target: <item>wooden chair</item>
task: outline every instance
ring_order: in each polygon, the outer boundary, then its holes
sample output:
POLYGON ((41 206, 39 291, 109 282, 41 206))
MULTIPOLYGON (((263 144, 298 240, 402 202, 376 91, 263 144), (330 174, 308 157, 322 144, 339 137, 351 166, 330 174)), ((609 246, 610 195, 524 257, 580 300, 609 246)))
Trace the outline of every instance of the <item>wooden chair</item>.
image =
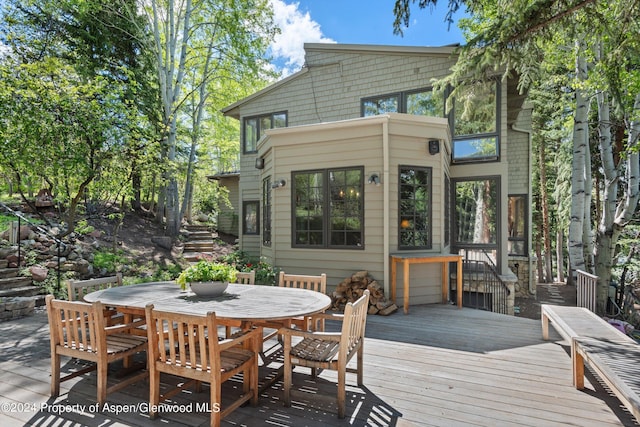
MULTIPOLYGON (((67 280, 67 293, 69 301, 84 301, 84 296, 92 292, 100 290, 123 285, 122 277, 122 273, 118 273, 114 276, 105 277, 85 280, 67 280)), ((107 326, 111 326, 116 324, 127 323, 131 321, 131 318, 123 319, 122 313, 118 313, 113 307, 105 307, 105 317, 107 320, 107 326)), ((146 334, 141 335, 146 336, 146 334)))
POLYGON ((83 301, 86 294, 96 291, 112 287, 123 285, 122 277, 122 273, 118 273, 114 276, 85 280, 68 280, 67 285, 68 297, 69 301, 83 301))
POLYGON ((291 402, 292 370, 293 366, 302 366, 311 368, 314 377, 317 369, 329 369, 338 371, 338 380, 337 401, 339 418, 344 418, 346 403, 346 372, 357 373, 357 383, 360 387, 363 383, 363 360, 364 350, 363 346, 368 309, 369 291, 365 290, 362 296, 353 303, 347 303, 343 315, 333 314, 320 314, 313 316, 328 319, 337 319, 342 321, 341 332, 333 333, 306 331, 284 327, 280 331, 284 339, 284 401, 286 406, 290 406, 291 402), (357 353, 357 369, 347 368, 348 361, 357 353), (292 345, 292 337, 301 337, 302 341, 292 345))
MULTIPOLYGON (((286 274, 283 270, 279 274, 279 287, 301 288, 311 290, 325 294, 326 294, 326 276, 325 272, 320 275, 302 275, 286 274)), ((310 316, 305 316, 291 319, 291 324, 295 325, 303 330, 313 329, 314 330, 324 330, 324 322, 321 320, 320 326, 316 325, 310 325, 310 316)))
POLYGON ((251 284, 251 285, 255 284, 255 270, 253 270, 249 272, 239 272, 236 274, 237 278, 236 283, 243 284, 251 284))
POLYGON ((146 305, 146 318, 149 344, 148 357, 148 364, 150 375, 150 416, 155 419, 160 401, 171 397, 194 383, 198 392, 202 381, 210 383, 211 426, 219 426, 222 418, 249 400, 253 406, 257 405, 258 393, 258 365, 257 350, 262 332, 261 328, 252 329, 236 335, 233 339, 218 341, 218 325, 215 314, 211 312, 204 316, 154 310, 153 305, 146 305), (221 391, 222 383, 239 373, 243 373, 243 390, 241 396, 228 405, 221 406, 222 395, 221 391), (164 373, 184 377, 192 380, 160 396, 160 373, 164 373))
POLYGON ((107 394, 116 391, 142 379, 148 375, 147 370, 139 373, 110 387, 107 386, 107 375, 109 363, 119 360, 125 360, 135 354, 147 350, 147 341, 146 337, 135 336, 127 333, 145 323, 143 319, 131 323, 112 326, 107 326, 102 303, 98 302, 91 304, 78 301, 55 300, 52 294, 45 297, 50 331, 51 363, 51 397, 58 397, 60 390, 60 383, 67 380, 97 369, 97 401, 101 406, 106 400, 107 394), (96 364, 70 374, 62 378, 60 366, 61 356, 67 356, 90 361, 96 364))

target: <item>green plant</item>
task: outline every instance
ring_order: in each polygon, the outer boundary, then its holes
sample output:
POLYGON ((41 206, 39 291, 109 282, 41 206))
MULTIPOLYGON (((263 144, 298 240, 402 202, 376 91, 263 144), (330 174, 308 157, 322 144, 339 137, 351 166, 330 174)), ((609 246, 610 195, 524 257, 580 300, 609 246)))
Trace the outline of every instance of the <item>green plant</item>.
POLYGON ((225 263, 233 265, 239 271, 248 271, 255 270, 256 275, 254 283, 264 285, 276 285, 276 278, 279 272, 278 268, 271 265, 263 259, 258 259, 251 257, 244 251, 235 251, 220 258, 219 260, 225 263))
POLYGON ((116 272, 119 265, 128 264, 128 260, 122 251, 113 252, 109 251, 98 251, 94 253, 93 265, 97 268, 106 270, 108 272, 116 272))
POLYGON ((202 261, 188 267, 180 273, 176 280, 176 281, 184 291, 186 289, 187 283, 196 282, 216 281, 227 282, 236 282, 236 277, 237 269, 232 265, 221 263, 202 261))
POLYGON ((93 226, 89 225, 87 220, 83 219, 78 221, 75 228, 75 232, 82 235, 86 235, 94 231, 95 229, 93 226))

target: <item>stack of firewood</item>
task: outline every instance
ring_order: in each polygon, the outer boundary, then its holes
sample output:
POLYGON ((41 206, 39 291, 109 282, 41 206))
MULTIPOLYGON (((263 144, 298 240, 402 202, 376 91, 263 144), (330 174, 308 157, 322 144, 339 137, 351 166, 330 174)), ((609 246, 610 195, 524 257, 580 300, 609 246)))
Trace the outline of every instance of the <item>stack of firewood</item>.
POLYGON ((399 309, 396 305, 385 297, 383 287, 365 271, 360 271, 346 278, 338 284, 335 291, 332 296, 332 309, 342 311, 347 303, 356 301, 363 293, 366 288, 370 293, 368 314, 373 314, 388 315, 399 309))

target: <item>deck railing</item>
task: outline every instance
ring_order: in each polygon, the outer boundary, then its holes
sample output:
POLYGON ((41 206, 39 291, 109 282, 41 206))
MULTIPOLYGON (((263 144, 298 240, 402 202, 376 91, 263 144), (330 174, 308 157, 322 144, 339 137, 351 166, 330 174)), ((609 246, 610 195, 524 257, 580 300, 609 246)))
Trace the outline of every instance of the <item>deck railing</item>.
POLYGON ((577 299, 576 304, 579 307, 584 307, 595 313, 596 311, 596 292, 598 277, 582 270, 576 270, 576 295, 577 299))
POLYGON ((508 314, 508 298, 510 291, 508 287, 499 276, 494 262, 491 256, 483 250, 479 251, 463 251, 459 252, 463 255, 463 305, 467 307, 489 311, 504 314, 508 314))

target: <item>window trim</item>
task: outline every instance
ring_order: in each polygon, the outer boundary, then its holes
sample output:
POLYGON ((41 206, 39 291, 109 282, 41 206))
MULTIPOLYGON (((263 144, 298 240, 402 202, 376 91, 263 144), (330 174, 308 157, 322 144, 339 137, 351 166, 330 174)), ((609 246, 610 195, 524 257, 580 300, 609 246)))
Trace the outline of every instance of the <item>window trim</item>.
POLYGON ((501 157, 501 140, 500 136, 501 120, 501 102, 502 86, 500 81, 496 79, 476 83, 491 83, 495 84, 495 103, 496 101, 495 114, 496 120, 494 132, 475 134, 455 135, 455 111, 456 107, 455 96, 453 100, 453 106, 450 112, 450 125, 453 135, 451 146, 451 163, 456 164, 483 163, 492 162, 499 162, 501 157), (479 139, 492 138, 495 137, 496 143, 496 151, 495 155, 467 158, 455 158, 455 150, 456 142, 464 142, 479 139))
MULTIPOLYGON (((361 109, 360 116, 365 118, 365 109, 364 104, 365 102, 385 98, 397 97, 398 103, 398 109, 397 113, 401 113, 406 114, 407 110, 407 99, 409 95, 426 92, 433 92, 433 87, 425 87, 421 88, 383 94, 360 98, 360 105, 361 109)), ((446 100, 449 91, 445 91, 443 95, 443 100, 442 109, 443 115, 437 117, 446 117, 446 100)))
MULTIPOLYGON (((529 234, 528 231, 530 226, 529 223, 529 216, 528 195, 523 193, 518 193, 514 194, 508 194, 508 202, 507 215, 509 215, 509 210, 510 202, 512 198, 522 198, 524 202, 522 206, 523 206, 523 214, 524 218, 523 231, 523 237, 512 237, 508 235, 508 242, 523 242, 523 248, 524 250, 522 254, 518 253, 514 253, 509 250, 508 255, 511 256, 520 256, 527 257, 529 253, 529 237, 528 239, 529 234)), ((509 232, 507 229, 507 233, 509 232)))
POLYGON ((346 166, 346 167, 303 170, 291 171, 292 192, 291 203, 291 247, 305 249, 327 249, 364 250, 365 246, 365 215, 364 166, 346 166), (329 173, 339 171, 350 171, 355 170, 360 171, 360 179, 359 188, 361 200, 360 205, 360 229, 361 237, 359 246, 339 245, 331 245, 331 230, 330 223, 331 217, 329 173), (323 241, 321 245, 317 245, 301 244, 296 242, 297 225, 296 214, 296 175, 301 174, 312 174, 315 173, 322 173, 322 198, 323 202, 322 225, 323 241))
POLYGON ((242 221, 243 231, 243 235, 260 235, 260 202, 256 200, 243 200, 242 221), (247 207, 251 205, 255 205, 256 223, 255 232, 247 232, 247 207))
MULTIPOLYGON (((243 117, 242 122, 242 154, 253 154, 257 153, 257 145, 259 141, 263 135, 264 129, 261 129, 261 122, 263 118, 269 117, 273 126, 274 117, 278 115, 285 115, 285 126, 283 127, 288 127, 288 111, 286 110, 262 114, 243 117), (256 150, 247 150, 246 129, 246 122, 255 119, 257 124, 256 127, 257 128, 256 133, 256 150)), ((269 128, 272 129, 273 127, 269 128)))
POLYGON ((433 168, 425 166, 403 165, 398 165, 398 226, 398 250, 409 250, 432 249, 433 245, 433 204, 433 168), (428 190, 429 203, 427 216, 428 226, 428 241, 426 245, 411 246, 403 245, 401 237, 402 230, 401 221, 403 214, 401 204, 402 206, 401 190, 402 184, 400 178, 403 169, 410 169, 428 172, 429 177, 428 190))
POLYGON ((262 218, 262 245, 271 247, 272 241, 272 214, 271 216, 272 208, 272 197, 271 176, 266 176, 262 182, 263 187, 262 202, 262 207, 263 211, 262 218))

